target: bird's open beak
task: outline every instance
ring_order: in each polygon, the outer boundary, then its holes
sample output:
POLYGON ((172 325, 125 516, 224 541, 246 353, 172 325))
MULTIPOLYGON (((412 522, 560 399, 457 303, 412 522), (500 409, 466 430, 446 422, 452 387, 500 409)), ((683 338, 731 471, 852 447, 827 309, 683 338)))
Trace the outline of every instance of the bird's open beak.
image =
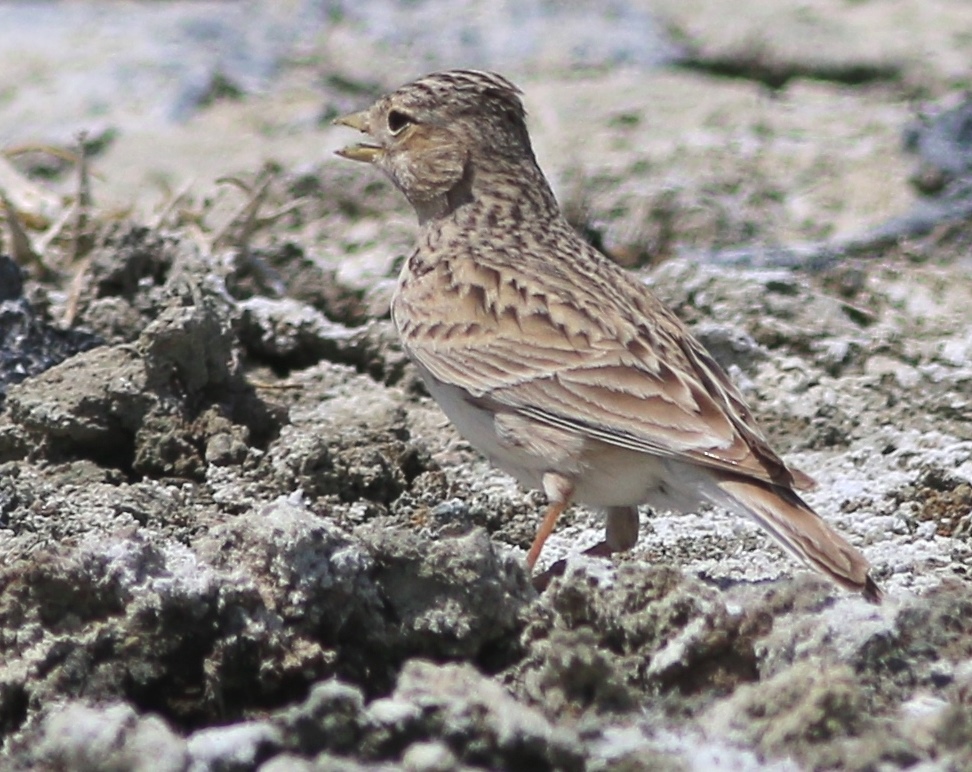
MULTIPOLYGON (((347 146, 336 151, 337 155, 350 160, 372 163, 381 154, 382 148, 376 145, 364 143, 360 143, 347 146)), ((363 111, 339 117, 333 121, 335 125, 347 126, 363 133, 369 133, 368 111, 363 111)))

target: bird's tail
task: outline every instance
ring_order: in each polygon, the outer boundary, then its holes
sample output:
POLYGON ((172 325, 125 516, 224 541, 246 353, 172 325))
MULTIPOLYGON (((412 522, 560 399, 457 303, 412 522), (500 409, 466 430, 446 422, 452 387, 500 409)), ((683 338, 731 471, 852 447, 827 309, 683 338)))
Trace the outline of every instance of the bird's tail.
POLYGON ((811 509, 798 495, 788 488, 742 478, 718 480, 717 486, 727 498, 714 503, 727 504, 751 517, 768 532, 790 553, 843 587, 861 592, 868 601, 879 603, 882 597, 881 591, 869 574, 870 565, 866 558, 811 509))

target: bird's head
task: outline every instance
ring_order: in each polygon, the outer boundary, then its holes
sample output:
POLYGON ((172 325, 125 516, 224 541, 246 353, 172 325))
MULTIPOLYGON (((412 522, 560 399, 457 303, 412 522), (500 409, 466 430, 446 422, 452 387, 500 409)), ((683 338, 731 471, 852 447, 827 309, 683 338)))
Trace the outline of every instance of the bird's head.
POLYGON ((336 119, 335 123, 351 127, 369 136, 368 142, 348 146, 336 152, 342 157, 373 164, 387 174, 403 192, 423 219, 423 209, 441 209, 445 199, 472 195, 473 178, 497 170, 511 171, 525 163, 536 166, 525 122, 525 112, 516 87, 500 75, 475 70, 453 70, 428 75, 378 99, 369 109, 336 119))

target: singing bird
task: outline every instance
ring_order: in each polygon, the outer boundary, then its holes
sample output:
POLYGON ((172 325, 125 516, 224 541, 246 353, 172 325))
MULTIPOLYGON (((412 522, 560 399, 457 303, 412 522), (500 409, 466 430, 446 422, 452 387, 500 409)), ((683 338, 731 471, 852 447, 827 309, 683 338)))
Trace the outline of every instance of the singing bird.
POLYGON ((549 505, 526 560, 531 570, 560 513, 574 500, 606 510, 606 537, 596 553, 628 550, 638 541, 638 504, 690 512, 706 501, 750 516, 792 554, 837 583, 877 602, 881 596, 865 557, 821 518, 795 491, 812 486, 810 477, 788 466, 770 446, 737 388, 681 321, 637 279, 580 238, 565 219, 533 153, 519 88, 497 73, 453 69, 427 75, 382 97, 367 109, 336 121, 368 135, 369 141, 337 151, 344 158, 373 164, 388 176, 414 207, 421 228, 417 247, 403 265, 390 311, 403 345, 436 402, 460 432, 477 449, 526 488, 544 490, 549 505))

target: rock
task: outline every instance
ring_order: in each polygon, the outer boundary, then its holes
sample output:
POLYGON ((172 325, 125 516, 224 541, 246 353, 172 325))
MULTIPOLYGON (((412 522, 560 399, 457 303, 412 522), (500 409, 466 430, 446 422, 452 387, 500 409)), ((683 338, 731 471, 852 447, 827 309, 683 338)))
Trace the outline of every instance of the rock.
POLYGON ((185 741, 172 731, 165 722, 156 716, 139 716, 130 705, 123 703, 94 707, 78 702, 73 702, 48 716, 44 723, 42 739, 34 752, 36 758, 55 768, 69 769, 78 772, 100 772, 108 769, 129 770, 133 772, 184 772, 190 759, 185 741))
POLYGON ((377 321, 354 328, 330 320, 322 313, 309 305, 290 298, 275 300, 263 297, 254 297, 241 302, 240 339, 248 354, 254 361, 265 362, 274 367, 288 370, 305 368, 322 360, 350 365, 376 379, 391 385, 402 380, 406 359, 397 337, 389 328, 389 324, 377 321))
POLYGON ((237 376, 234 359, 235 338, 232 333, 228 309, 216 297, 204 295, 200 292, 188 306, 177 302, 163 309, 140 335, 136 346, 144 361, 149 388, 164 394, 176 388, 185 399, 197 398, 201 392, 222 390, 229 386, 237 376))
POLYGON ((23 290, 23 275, 21 269, 10 256, 4 254, 0 254, 0 302, 16 299, 20 297, 23 290))
POLYGON ((357 335, 355 331, 342 324, 328 320, 323 314, 310 306, 290 298, 275 300, 256 296, 241 303, 241 340, 251 356, 258 360, 267 361, 286 368, 303 368, 323 359, 334 361, 347 361, 357 335))
POLYGON ((443 742, 417 742, 409 746, 402 758, 402 767, 409 772, 449 772, 457 767, 458 760, 455 754, 443 742))
MULTIPOLYGON (((10 398, 10 418, 39 444, 39 452, 56 459, 89 458, 143 474, 195 478, 204 476, 205 460, 199 446, 209 440, 206 432, 233 427, 233 421, 198 421, 204 407, 213 404, 254 431, 257 438, 271 430, 273 421, 267 408, 246 388, 234 363, 234 342, 227 306, 215 296, 205 292, 199 284, 190 286, 188 299, 176 298, 141 333, 136 344, 104 347, 88 351, 16 387, 10 398)), ((250 439, 248 431, 234 433, 239 443, 250 439)), ((245 453, 238 443, 231 452, 239 459, 245 453)))
POLYGON ((356 379, 361 389, 351 389, 355 393, 334 395, 327 401, 301 412, 292 412, 290 425, 283 428, 279 438, 270 449, 263 463, 285 490, 300 489, 311 497, 328 496, 347 502, 365 500, 387 506, 401 495, 413 479, 426 470, 431 463, 421 447, 410 441, 402 395, 376 387, 372 380, 356 379))
MULTIPOLYGON (((443 736, 449 748, 465 764, 490 768, 583 769, 582 755, 576 737, 568 731, 553 725, 537 711, 516 701, 499 685, 483 676, 468 665, 439 665, 414 659, 405 666, 390 699, 401 704, 402 710, 411 711, 412 719, 398 724, 399 741, 413 747, 417 741, 421 746, 410 755, 412 759, 426 757, 431 753, 424 738, 443 736)), ((387 720, 377 722, 389 728, 387 720)))
POLYGON ((414 656, 464 658, 495 663, 512 655, 526 609, 533 601, 534 593, 518 560, 499 554, 484 532, 478 529, 464 536, 430 541, 405 531, 390 530, 379 525, 368 525, 357 529, 356 535, 370 550, 375 562, 373 577, 389 615, 392 649, 414 656))
POLYGON ((842 755, 830 756, 836 749, 835 738, 859 737, 873 725, 867 695, 848 666, 826 667, 808 661, 762 683, 740 687, 731 699, 720 705, 708 726, 722 735, 734 736, 747 745, 756 745, 765 755, 781 757, 791 753, 804 763, 815 766, 847 766, 850 760, 842 755))
POLYGON ((276 728, 264 721, 241 722, 227 727, 213 727, 195 732, 185 741, 190 760, 187 772, 248 772, 255 769, 262 761, 276 754, 280 748, 282 740, 276 728))
POLYGON ((102 231, 93 250, 86 270, 79 277, 77 323, 93 330, 111 343, 133 342, 164 304, 165 286, 177 261, 186 259, 195 250, 185 242, 154 232, 147 227, 131 223, 122 223, 102 231))
MULTIPOLYGON (((83 331, 59 329, 48 322, 36 311, 26 299, 19 297, 20 289, 14 282, 5 285, 4 279, 0 275, 0 293, 9 296, 0 300, 0 412, 4 407, 4 399, 9 388, 31 376, 39 374, 78 353, 92 349, 100 343, 99 338, 83 331)), ((0 270, 2 270, 4 257, 0 254, 0 270)))
MULTIPOLYGON (((306 253, 299 243, 290 241, 268 249, 257 249, 231 255, 231 269, 226 278, 228 291, 246 307, 246 301, 254 298, 273 299, 291 299, 310 306, 330 320, 356 328, 368 321, 370 316, 363 306, 361 289, 348 286, 338 280, 338 268, 330 266, 316 255, 306 253)), ((321 175, 327 175, 328 171, 319 171, 318 175, 289 175, 287 182, 293 195, 306 198, 310 196, 327 196, 328 192, 322 189, 321 175)), ((350 191, 341 191, 345 196, 350 191)))
POLYGON ((276 720, 281 728, 287 746, 305 755, 313 755, 325 750, 340 753, 351 753, 358 746, 362 732, 364 701, 362 693, 359 688, 334 680, 316 683, 304 701, 280 713, 276 720))
POLYGON ((708 322, 703 322, 693 328, 693 333, 723 369, 730 371, 734 368, 738 370, 748 370, 757 362, 766 357, 766 351, 753 337, 744 330, 734 327, 708 322))
POLYGON ((319 767, 315 766, 312 762, 304 758, 294 755, 285 753, 275 756, 270 760, 262 764, 258 768, 259 772, 315 772, 319 767))
POLYGON ((102 347, 75 357, 13 389, 9 396, 10 417, 32 434, 42 439, 47 438, 58 447, 97 457, 102 454, 117 453, 133 445, 134 435, 154 401, 148 392, 144 366, 135 352, 129 349, 102 347))
POLYGON ((917 155, 920 165, 912 177, 912 183, 925 195, 951 195, 962 194, 968 196, 972 173, 972 99, 967 94, 962 101, 939 109, 935 115, 905 128, 905 148, 917 155))
POLYGON ((529 654, 506 674, 519 693, 557 715, 586 711, 623 713, 637 709, 640 695, 673 692, 687 698, 707 685, 744 683, 756 677, 752 634, 744 617, 729 613, 716 594, 671 568, 624 565, 613 578, 586 571, 583 564, 570 565, 564 578, 554 580, 542 599, 548 613, 536 619, 524 635, 530 641, 529 654))

